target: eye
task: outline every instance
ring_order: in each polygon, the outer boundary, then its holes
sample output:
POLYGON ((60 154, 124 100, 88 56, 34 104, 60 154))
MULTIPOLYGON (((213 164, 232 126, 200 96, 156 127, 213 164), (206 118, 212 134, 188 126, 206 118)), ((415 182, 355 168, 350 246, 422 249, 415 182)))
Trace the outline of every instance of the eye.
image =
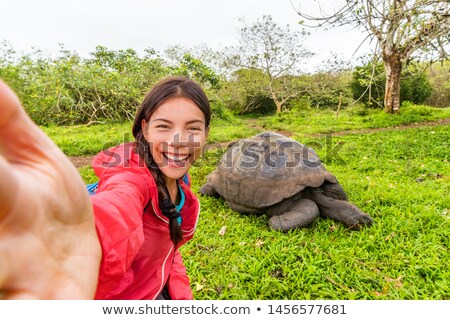
POLYGON ((195 126, 191 126, 193 127, 189 127, 188 130, 191 131, 201 131, 202 130, 201 127, 195 126))
POLYGON ((165 124, 159 124, 155 126, 157 129, 169 129, 169 126, 165 124))

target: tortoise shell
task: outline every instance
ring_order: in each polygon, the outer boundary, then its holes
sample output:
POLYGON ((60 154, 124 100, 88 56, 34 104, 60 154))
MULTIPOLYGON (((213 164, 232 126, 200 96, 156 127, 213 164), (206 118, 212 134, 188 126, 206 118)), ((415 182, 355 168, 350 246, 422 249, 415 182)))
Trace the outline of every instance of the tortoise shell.
POLYGON ((240 140, 231 146, 222 157, 218 167, 207 177, 207 184, 214 188, 218 194, 224 197, 230 206, 235 208, 239 211, 255 212, 259 209, 268 207, 277 203, 298 193, 307 187, 319 187, 326 181, 333 183, 338 183, 336 177, 325 169, 315 151, 304 145, 283 135, 272 132, 265 132, 249 138, 240 140))

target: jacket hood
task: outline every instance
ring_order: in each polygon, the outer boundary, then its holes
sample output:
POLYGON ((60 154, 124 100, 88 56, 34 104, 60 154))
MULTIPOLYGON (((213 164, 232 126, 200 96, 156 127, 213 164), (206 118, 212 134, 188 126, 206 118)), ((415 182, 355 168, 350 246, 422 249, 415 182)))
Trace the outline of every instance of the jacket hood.
POLYGON ((130 142, 116 146, 100 152, 94 158, 92 162, 92 167, 96 175, 101 179, 103 179, 118 172, 128 171, 140 174, 147 175, 150 173, 144 162, 140 160, 139 156, 134 149, 134 143, 130 142))
MULTIPOLYGON (((150 202, 148 205, 157 217, 168 224, 170 219, 163 215, 159 206, 158 193, 155 181, 150 171, 135 151, 134 142, 130 142, 113 147, 103 151, 93 158, 92 165, 94 171, 99 178, 99 188, 101 188, 103 182, 113 175, 125 172, 140 176, 145 179, 150 195, 150 202)), ((193 193, 189 186, 180 177, 179 182, 185 194, 187 201, 193 205, 186 205, 181 212, 196 212, 189 217, 195 217, 195 221, 191 224, 195 227, 187 230, 183 224, 181 228, 185 236, 192 236, 196 226, 200 207, 197 197, 193 193)))

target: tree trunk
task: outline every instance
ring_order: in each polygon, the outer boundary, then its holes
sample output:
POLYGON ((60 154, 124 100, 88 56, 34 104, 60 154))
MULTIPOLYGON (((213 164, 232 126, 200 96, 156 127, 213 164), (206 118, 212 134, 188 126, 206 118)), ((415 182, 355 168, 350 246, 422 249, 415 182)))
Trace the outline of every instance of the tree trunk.
POLYGON ((281 107, 282 109, 283 102, 279 100, 278 99, 274 91, 272 83, 273 81, 272 79, 269 84, 269 89, 271 97, 274 102, 276 106, 276 110, 277 114, 281 112, 281 107))
POLYGON ((399 112, 400 104, 400 78, 402 67, 402 63, 401 58, 399 54, 391 54, 388 56, 383 54, 383 59, 386 75, 386 84, 385 91, 384 104, 385 112, 393 114, 399 112))
POLYGON ((274 101, 276 105, 277 114, 281 112, 282 104, 282 103, 277 100, 274 101))

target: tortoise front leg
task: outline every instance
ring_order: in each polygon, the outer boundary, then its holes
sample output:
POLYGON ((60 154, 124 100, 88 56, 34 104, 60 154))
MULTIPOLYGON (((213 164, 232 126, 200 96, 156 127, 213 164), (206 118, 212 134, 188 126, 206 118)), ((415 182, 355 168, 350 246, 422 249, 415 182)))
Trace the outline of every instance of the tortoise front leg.
MULTIPOLYGON (((318 206, 312 201, 307 199, 300 199, 294 203, 294 204, 289 210, 281 214, 274 215, 269 221, 269 227, 274 230, 286 232, 292 229, 306 227, 310 225, 313 221, 317 219, 320 215, 318 206)), ((272 212, 276 212, 276 206, 270 209, 272 212)))
POLYGON ((200 189, 200 194, 207 196, 216 197, 216 198, 220 197, 220 195, 216 190, 211 184, 205 183, 200 189))

